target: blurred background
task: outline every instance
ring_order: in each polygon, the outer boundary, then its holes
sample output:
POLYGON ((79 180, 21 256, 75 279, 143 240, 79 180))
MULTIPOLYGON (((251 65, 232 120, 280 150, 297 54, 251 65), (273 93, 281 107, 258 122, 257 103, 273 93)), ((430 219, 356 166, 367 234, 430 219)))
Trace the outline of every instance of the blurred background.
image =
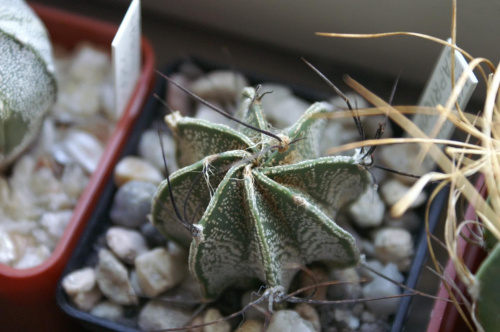
MULTIPOLYGON (((228 63, 235 67, 275 77, 280 80, 324 90, 329 88, 299 60, 301 56, 306 57, 334 82, 339 85, 344 74, 349 74, 385 99, 399 71, 401 73, 401 84, 395 103, 416 103, 442 48, 435 43, 414 37, 402 36, 373 39, 347 39, 320 37, 314 32, 361 33, 374 33, 396 31, 409 31, 429 34, 442 39, 450 38, 451 24, 452 0, 423 0, 419 1, 379 0, 336 1, 328 0, 305 1, 293 0, 255 1, 203 0, 142 0, 143 33, 153 42, 159 66, 183 56, 195 55, 220 63, 228 63)), ((457 44, 475 57, 486 57, 496 65, 500 58, 498 35, 500 31, 500 0, 465 1, 458 1, 457 22, 457 44)), ((129 5, 129 0, 95 0, 77 1, 55 0, 39 0, 38 2, 51 5, 119 23, 129 5)), ((484 97, 484 86, 479 85, 474 96, 473 108, 481 107, 480 99, 484 97)))

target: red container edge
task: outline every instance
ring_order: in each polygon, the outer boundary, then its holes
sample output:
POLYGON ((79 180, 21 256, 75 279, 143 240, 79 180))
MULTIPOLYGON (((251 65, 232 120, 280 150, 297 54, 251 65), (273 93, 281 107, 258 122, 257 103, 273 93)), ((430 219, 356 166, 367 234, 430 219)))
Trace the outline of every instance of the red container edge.
MULTIPOLYGON (((49 258, 39 266, 27 269, 16 269, 0 264, 0 300, 29 305, 42 305, 48 296, 53 299, 57 282, 92 212, 106 181, 111 175, 113 166, 117 161, 124 145, 126 136, 130 133, 131 127, 139 114, 148 94, 152 89, 154 81, 155 58, 153 49, 150 43, 146 38, 142 37, 142 70, 133 94, 111 137, 99 162, 97 169, 92 175, 74 210, 73 215, 55 249, 49 258)), ((110 49, 111 42, 118 28, 116 25, 85 17, 37 4, 30 4, 37 14, 41 18, 50 34, 51 40, 68 48, 73 48, 78 42, 87 41, 110 49)))
MULTIPOLYGON (((441 300, 436 300, 429 321, 427 332, 448 332, 469 331, 466 325, 455 306, 452 302, 441 300)), ((485 252, 478 246, 466 241, 464 237, 470 237, 470 229, 464 228, 462 232, 464 236, 458 239, 457 254, 464 262, 469 269, 474 273, 478 268, 480 264, 485 257, 485 252)), ((454 283, 458 284, 461 291, 466 293, 465 286, 459 280, 453 262, 449 260, 446 265, 444 275, 446 275, 448 280, 453 280, 454 283)), ((475 207, 469 204, 464 217, 465 220, 476 220, 475 207)), ((449 300, 449 295, 443 283, 441 282, 437 296, 439 298, 449 300)), ((484 196, 486 189, 484 186, 484 176, 481 176, 476 183, 475 188, 484 196)))

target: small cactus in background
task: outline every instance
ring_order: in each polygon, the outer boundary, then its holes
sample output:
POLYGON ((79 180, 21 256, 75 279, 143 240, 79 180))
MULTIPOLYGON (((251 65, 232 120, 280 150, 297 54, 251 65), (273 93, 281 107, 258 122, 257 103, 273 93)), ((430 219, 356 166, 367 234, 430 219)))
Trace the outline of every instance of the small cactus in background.
POLYGON ((2 14, 0 18, 0 97, 0 170, 8 166, 30 143, 36 136, 41 126, 44 114, 55 101, 56 95, 56 85, 51 45, 45 27, 28 5, 20 0, 0 0, 0 10, 2 14))
POLYGON ((333 221, 338 211, 361 195, 371 182, 370 176, 363 165, 366 155, 358 150, 353 156, 335 156, 318 158, 318 147, 325 119, 314 118, 316 114, 331 112, 331 106, 326 103, 314 103, 293 126, 275 133, 266 132, 269 127, 261 107, 261 98, 265 96, 252 88, 244 88, 236 117, 244 123, 236 131, 227 126, 182 116, 177 111, 165 117, 176 141, 176 156, 180 169, 161 183, 153 199, 152 221, 167 238, 190 248, 189 265, 191 272, 199 282, 203 296, 209 300, 216 299, 225 288, 238 281, 250 278, 260 279, 278 295, 286 292, 298 267, 317 260, 340 268, 356 265, 359 260, 359 253, 353 237, 333 221))

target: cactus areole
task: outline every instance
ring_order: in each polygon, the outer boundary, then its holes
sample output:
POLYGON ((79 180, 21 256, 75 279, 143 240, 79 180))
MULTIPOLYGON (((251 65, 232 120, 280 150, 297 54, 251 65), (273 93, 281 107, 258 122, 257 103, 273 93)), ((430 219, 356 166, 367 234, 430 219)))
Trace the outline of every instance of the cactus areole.
POLYGON ((216 299, 225 288, 236 282, 250 278, 257 278, 278 292, 287 290, 298 267, 315 261, 319 261, 341 268, 352 266, 358 263, 359 253, 353 237, 333 221, 337 211, 357 198, 372 181, 362 162, 363 156, 359 151, 353 156, 335 156, 318 158, 318 145, 325 120, 313 117, 317 114, 331 112, 329 103, 314 103, 293 126, 283 130, 270 129, 263 112, 260 101, 262 97, 254 88, 244 88, 236 117, 255 127, 274 132, 275 138, 243 126, 235 130, 227 126, 182 116, 177 111, 165 117, 173 133, 176 144, 176 155, 180 169, 170 176, 171 188, 184 224, 176 216, 171 200, 167 180, 161 183, 153 199, 152 221, 166 237, 185 247, 190 247, 189 264, 191 272, 199 282, 203 296, 208 300, 216 299))

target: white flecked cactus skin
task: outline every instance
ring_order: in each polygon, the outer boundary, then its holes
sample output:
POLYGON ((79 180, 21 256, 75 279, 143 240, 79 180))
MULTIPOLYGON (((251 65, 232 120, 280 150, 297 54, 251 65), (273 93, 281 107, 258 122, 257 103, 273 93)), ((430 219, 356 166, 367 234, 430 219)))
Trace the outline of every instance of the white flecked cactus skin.
POLYGON ((56 84, 51 44, 46 30, 42 23, 33 11, 23 0, 0 0, 0 158, 0 170, 4 168, 18 156, 30 143, 36 136, 41 126, 44 114, 56 100, 56 84))
MULTIPOLYGON (((184 227, 173 212, 167 180, 161 183, 153 199, 152 221, 166 237, 190 249, 189 263, 191 272, 199 282, 202 293, 207 300, 216 299, 231 283, 250 278, 257 278, 270 288, 286 291, 299 267, 318 260, 339 268, 356 265, 359 260, 359 253, 353 237, 332 220, 340 209, 361 195, 371 181, 369 174, 362 165, 361 154, 318 158, 318 146, 325 120, 314 118, 316 114, 331 112, 331 106, 326 103, 314 103, 293 126, 276 133, 281 141, 243 126, 235 130, 226 126, 181 116, 178 112, 167 116, 166 121, 173 133, 176 144, 178 165, 181 169, 169 176, 174 198, 184 214, 184 221, 194 221, 192 228, 184 227)), ((252 88, 244 88, 237 116, 246 123, 264 130, 270 130, 259 102, 262 97, 252 88)))

